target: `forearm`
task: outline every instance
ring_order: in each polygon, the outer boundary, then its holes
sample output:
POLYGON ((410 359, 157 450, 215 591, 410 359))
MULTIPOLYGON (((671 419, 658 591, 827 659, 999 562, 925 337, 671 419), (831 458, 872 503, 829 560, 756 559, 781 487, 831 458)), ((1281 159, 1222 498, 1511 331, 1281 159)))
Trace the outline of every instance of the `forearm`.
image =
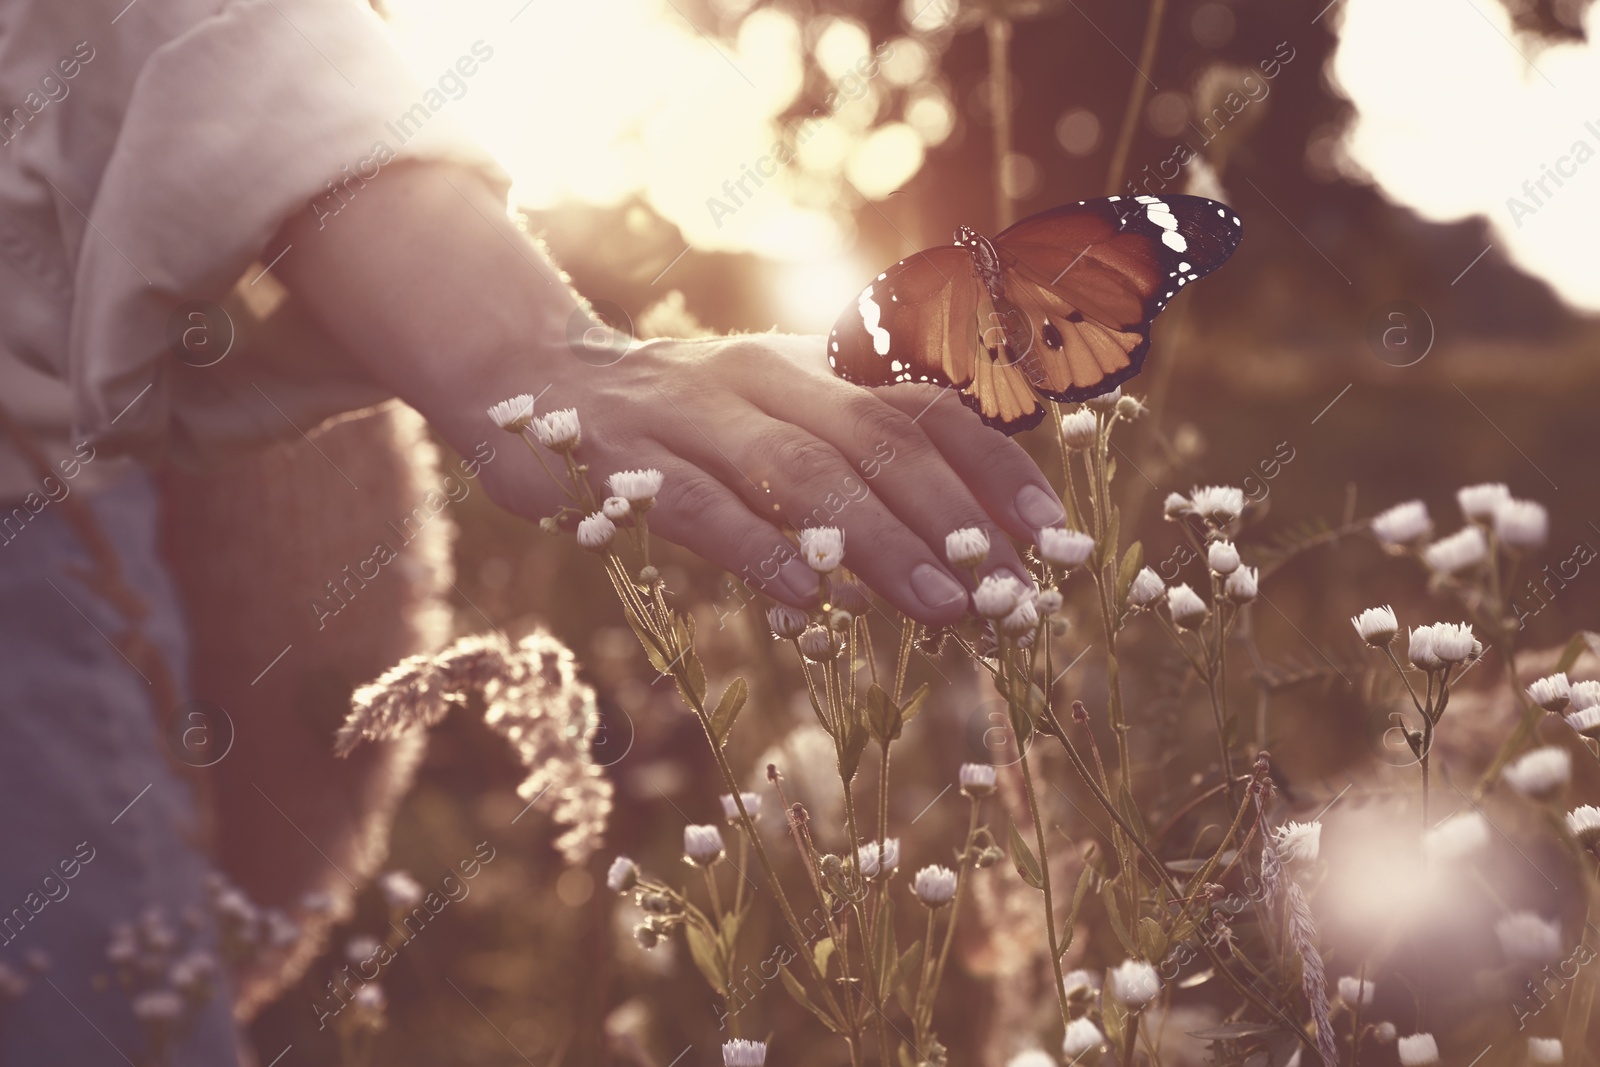
MULTIPOLYGON (((818 578, 796 555, 788 530, 835 523, 851 538, 850 569, 907 614, 928 625, 946 625, 961 616, 971 575, 954 570, 943 558, 945 536, 959 527, 992 531, 994 547, 981 573, 1003 568, 1019 576, 1027 571, 1001 531, 1026 540, 1064 515, 1048 483, 1016 444, 988 430, 955 398, 909 384, 876 394, 838 380, 825 367, 822 339, 767 334, 690 342, 653 341, 604 366, 579 360, 567 345, 568 326, 579 302, 547 261, 506 217, 500 201, 478 178, 446 166, 421 164, 386 171, 324 226, 308 210, 286 224, 269 256, 288 248, 274 269, 317 319, 377 378, 418 409, 456 449, 468 453, 495 431, 485 409, 522 392, 539 396, 538 411, 576 407, 583 424, 582 458, 595 488, 619 469, 653 468, 665 478, 648 526, 790 604, 814 603, 818 578)), ((485 467, 483 487, 499 504, 530 519, 554 514, 567 500, 531 455, 485 467)))
POLYGON ((388 170, 368 185, 333 219, 316 220, 310 211, 296 214, 280 231, 269 256, 288 248, 273 270, 319 322, 335 336, 372 375, 421 412, 456 448, 466 451, 490 429, 483 410, 496 401, 524 392, 537 394, 550 383, 566 353, 565 330, 578 300, 551 266, 506 215, 503 203, 477 175, 445 164, 413 164, 388 170))

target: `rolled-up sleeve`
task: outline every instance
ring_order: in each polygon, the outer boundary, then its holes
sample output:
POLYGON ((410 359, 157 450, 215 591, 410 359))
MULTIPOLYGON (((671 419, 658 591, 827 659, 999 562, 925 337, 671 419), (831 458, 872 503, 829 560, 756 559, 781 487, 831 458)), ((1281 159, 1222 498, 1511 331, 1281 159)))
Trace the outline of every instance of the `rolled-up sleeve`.
MULTIPOLYGON (((448 97, 414 77, 391 45, 380 19, 360 0, 235 0, 152 50, 133 80, 120 125, 91 202, 79 206, 87 224, 77 251, 67 359, 78 434, 137 450, 166 435, 180 407, 207 393, 174 387, 163 372, 188 373, 171 363, 171 319, 186 301, 249 287, 267 242, 293 212, 315 211, 326 225, 337 225, 335 211, 388 168, 409 161, 450 161, 478 170, 504 191, 507 180, 493 159, 461 131, 448 114, 448 97)), ((275 360, 258 349, 248 354, 254 365, 233 368, 233 381, 255 386, 242 402, 235 387, 225 392, 246 407, 264 397, 296 428, 363 398, 363 390, 335 388, 319 397, 313 372, 296 371, 274 396, 275 360)), ((226 418, 188 420, 197 427, 226 424, 226 418)))

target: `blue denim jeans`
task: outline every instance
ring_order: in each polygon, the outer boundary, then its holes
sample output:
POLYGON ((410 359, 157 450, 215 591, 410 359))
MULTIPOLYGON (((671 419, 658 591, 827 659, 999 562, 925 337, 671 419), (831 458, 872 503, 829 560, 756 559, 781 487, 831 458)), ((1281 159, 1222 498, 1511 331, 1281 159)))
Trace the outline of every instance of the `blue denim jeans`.
MULTIPOLYGON (((11 503, 0 509, 0 968, 0 1064, 21 1066, 125 1067, 129 1063, 233 1067, 237 1062, 229 989, 219 965, 209 1001, 192 998, 163 1055, 154 1055, 159 1038, 135 1017, 134 999, 143 989, 169 981, 153 953, 141 988, 125 989, 107 952, 113 928, 155 914, 176 942, 170 960, 190 950, 216 954, 204 859, 192 842, 195 815, 189 788, 174 770, 157 717, 151 686, 110 641, 127 627, 124 615, 79 577, 91 559, 60 502, 16 513, 11 503)), ((187 673, 187 636, 182 612, 158 552, 159 498, 153 481, 143 470, 78 499, 91 507, 119 557, 124 576, 149 608, 140 628, 160 649, 180 687, 187 673)), ((173 1008, 171 996, 142 1005, 148 1014, 173 1008)))

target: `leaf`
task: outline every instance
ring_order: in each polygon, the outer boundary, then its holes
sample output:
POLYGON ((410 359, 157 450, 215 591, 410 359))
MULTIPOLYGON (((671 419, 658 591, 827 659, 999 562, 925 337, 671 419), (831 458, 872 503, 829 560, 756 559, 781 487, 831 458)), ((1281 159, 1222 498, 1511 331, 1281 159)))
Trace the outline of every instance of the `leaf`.
POLYGON ((644 649, 651 666, 664 675, 669 673, 670 658, 659 649, 654 636, 632 612, 625 612, 629 623, 644 649))
POLYGON ((1120 527, 1120 509, 1113 505, 1110 510, 1110 517, 1101 544, 1096 546, 1098 555, 1097 564, 1097 570, 1103 570, 1107 563, 1114 561, 1116 557, 1120 527))
POLYGON ((1159 924, 1153 917, 1145 916, 1139 920, 1137 932, 1139 944, 1145 960, 1160 961, 1166 956, 1167 940, 1159 924))
POLYGON ((1118 879, 1111 879, 1102 884, 1101 895, 1110 926, 1130 956, 1140 956, 1140 951, 1133 937, 1127 929, 1122 918, 1116 892, 1118 879))
POLYGON ((801 983, 794 977, 786 967, 780 967, 780 974, 783 985, 795 1001, 808 1010, 833 1032, 838 1033, 843 1032, 829 1014, 812 1002, 801 983))
POLYGON ((1145 824, 1136 804, 1126 781, 1124 781, 1118 791, 1118 805, 1122 812, 1123 816, 1141 839, 1145 836, 1145 824))
POLYGON ((1225 1040, 1230 1041, 1244 1038, 1264 1036, 1280 1031, 1282 1027, 1278 1025, 1245 1021, 1236 1021, 1194 1031, 1187 1032, 1189 1036, 1205 1041, 1225 1040))
POLYGON ((893 985, 898 956, 893 920, 893 900, 886 895, 883 899, 874 934, 874 965, 878 979, 877 998, 880 1006, 886 1002, 893 985))
POLYGON ((813 958, 818 972, 826 978, 828 965, 836 947, 833 938, 829 936, 820 940, 813 949, 813 958))
POLYGON ((1564 647, 1552 673, 1566 673, 1572 669, 1580 656, 1591 648, 1591 640, 1595 635, 1580 630, 1564 647))
POLYGON ((923 683, 902 703, 900 711, 900 722, 902 728, 914 718, 920 711, 930 691, 929 683, 923 683))
POLYGON ((725 993, 723 970, 721 962, 720 952, 715 942, 692 923, 685 923, 684 929, 693 960, 714 991, 720 995, 725 993))
POLYGON ((923 942, 919 939, 900 956, 895 968, 895 988, 902 1008, 909 1014, 914 1008, 920 980, 920 970, 923 942), (918 983, 911 983, 914 977, 918 983))
POLYGON ((1103 997, 1101 998, 1102 1008, 1102 1028, 1106 1038, 1107 1045, 1111 1048, 1118 1049, 1122 1047, 1126 1021, 1126 1010, 1116 997, 1103 997))
POLYGON ((1065 920, 1063 934, 1059 944, 1060 948, 1058 958, 1064 958, 1073 941, 1074 927, 1082 904, 1095 873, 1094 869, 1086 864, 1082 870, 1073 897, 1069 912, 1065 920))
POLYGON ((851 721, 848 726, 848 733, 839 756, 839 767, 842 779, 847 784, 852 781, 859 766, 861 757, 870 738, 869 730, 858 721, 851 721))
POLYGON ((683 674, 686 682, 693 695, 692 706, 703 706, 707 690, 706 678, 703 666, 691 646, 684 646, 685 650, 682 657, 683 674))
POLYGON ((867 690, 864 702, 865 722, 871 732, 871 736, 882 746, 899 737, 901 725, 901 713, 890 698, 889 694, 876 683, 871 683, 867 690))
POLYGON ((1116 584, 1116 604, 1126 604, 1131 585, 1144 563, 1142 542, 1136 540, 1127 550, 1122 559, 1116 584))
POLYGON ((1028 707, 1013 702, 1008 695, 1008 717, 1019 751, 1026 753, 1033 734, 1033 718, 1029 713, 1028 707))
POLYGON ((730 730, 746 701, 748 696, 748 685, 742 677, 736 677, 724 691, 711 717, 711 733, 716 744, 720 747, 725 743, 730 730))
POLYGON ((733 960, 735 956, 737 938, 743 917, 748 913, 748 905, 745 910, 740 912, 729 911, 724 918, 718 932, 718 942, 721 952, 721 958, 727 960, 733 960))
POLYGON ((1007 821, 1011 856, 1018 873, 1029 886, 1043 891, 1043 874, 1038 861, 1021 835, 1015 823, 1007 812, 1007 821))

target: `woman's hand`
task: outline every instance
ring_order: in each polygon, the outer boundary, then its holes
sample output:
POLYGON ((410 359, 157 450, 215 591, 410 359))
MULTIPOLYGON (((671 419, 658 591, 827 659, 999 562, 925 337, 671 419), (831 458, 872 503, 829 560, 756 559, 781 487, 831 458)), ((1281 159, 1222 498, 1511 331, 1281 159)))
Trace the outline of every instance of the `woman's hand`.
MULTIPOLYGON (((447 166, 414 164, 388 168, 325 226, 307 210, 285 224, 267 255, 283 254, 273 271, 372 374, 419 410, 463 455, 501 434, 485 413, 490 405, 524 392, 539 396, 537 411, 576 407, 585 430, 580 455, 600 493, 605 476, 622 469, 658 467, 666 479, 649 526, 782 601, 802 606, 816 599, 816 578, 797 557, 786 529, 836 525, 846 532, 845 565, 902 612, 931 626, 951 622, 964 612, 970 576, 956 574, 943 559, 944 535, 966 525, 987 529, 994 547, 983 571, 1023 568, 1002 532, 1026 540, 1064 515, 1054 491, 1018 445, 988 428, 955 397, 926 386, 905 385, 870 391, 836 380, 823 366, 821 339, 764 335, 642 344, 610 367, 593 367, 567 346, 568 327, 579 306, 550 263, 506 217, 501 199, 476 176, 447 166)), ((531 519, 551 514, 565 498, 532 457, 512 448, 482 470, 485 487, 500 504, 531 519)))
MULTIPOLYGON (((867 390, 839 381, 823 368, 821 338, 760 335, 701 341, 654 341, 636 347, 614 365, 595 369, 570 355, 536 410, 576 407, 584 430, 578 455, 600 495, 604 477, 621 469, 657 468, 666 476, 649 528, 721 566, 756 589, 796 606, 816 602, 817 576, 799 557, 785 529, 834 525, 845 531, 845 566, 901 611, 927 624, 946 624, 963 613, 970 578, 953 570, 942 558, 945 534, 962 527, 984 528, 994 546, 982 572, 1002 568, 1025 573, 1005 535, 1031 540, 1039 527, 1061 522, 1063 509, 1047 482, 1018 444, 983 425, 956 397, 929 385, 867 390)), ((529 456, 485 469, 485 485, 503 506, 532 518, 553 513, 564 498, 529 456)))

